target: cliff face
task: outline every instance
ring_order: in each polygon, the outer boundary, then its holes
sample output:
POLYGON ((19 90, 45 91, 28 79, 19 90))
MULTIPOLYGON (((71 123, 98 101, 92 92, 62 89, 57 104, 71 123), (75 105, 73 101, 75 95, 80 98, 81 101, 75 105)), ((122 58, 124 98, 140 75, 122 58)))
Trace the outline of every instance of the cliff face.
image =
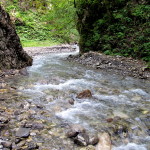
POLYGON ((0 7, 0 69, 4 69, 2 68, 9 69, 18 69, 23 68, 27 66, 31 66, 32 64, 32 58, 24 51, 20 42, 20 40, 18 36, 12 23, 11 22, 9 14, 5 12, 1 6, 0 7))
POLYGON ((150 62, 150 40, 149 36, 150 30, 150 25, 149 21, 150 17, 150 2, 143 0, 116 0, 112 1, 106 0, 90 0, 86 1, 82 0, 76 0, 75 5, 77 12, 77 28, 79 32, 80 36, 80 40, 79 44, 82 53, 90 51, 90 50, 95 51, 99 51, 103 52, 107 54, 115 54, 119 55, 130 56, 143 59, 150 62))

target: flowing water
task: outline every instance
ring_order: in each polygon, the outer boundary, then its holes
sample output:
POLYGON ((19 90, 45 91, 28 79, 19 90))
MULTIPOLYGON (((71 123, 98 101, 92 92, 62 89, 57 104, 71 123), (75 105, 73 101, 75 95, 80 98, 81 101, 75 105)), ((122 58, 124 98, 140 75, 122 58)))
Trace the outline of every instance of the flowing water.
MULTIPOLYGON (((68 148, 63 148, 66 143, 61 141, 61 132, 65 132, 66 126, 73 124, 80 124, 86 129, 89 134, 95 134, 99 132, 109 132, 112 137, 113 150, 146 150, 150 149, 150 116, 149 112, 150 106, 150 83, 144 80, 134 79, 130 77, 125 77, 119 76, 98 70, 90 69, 84 66, 71 62, 65 60, 70 53, 63 53, 59 54, 44 54, 34 57, 34 62, 32 67, 28 68, 29 73, 29 77, 23 77, 12 82, 18 88, 23 95, 29 97, 26 99, 34 104, 42 106, 44 109, 49 111, 49 116, 35 116, 40 119, 46 119, 57 125, 56 132, 60 129, 64 130, 60 130, 58 138, 53 141, 49 142, 51 149, 58 149, 58 144, 60 149, 66 149, 68 148), (76 98, 77 94, 86 89, 91 90, 93 98, 81 99, 76 98), (105 120, 109 118, 113 118, 118 115, 122 119, 118 121, 109 123, 105 120), (68 100, 73 99, 75 100, 74 105, 69 104, 68 100), (121 130, 118 126, 122 126, 121 130), (50 143, 54 141, 54 144, 50 143)), ((71 147, 70 150, 78 147, 71 147)))

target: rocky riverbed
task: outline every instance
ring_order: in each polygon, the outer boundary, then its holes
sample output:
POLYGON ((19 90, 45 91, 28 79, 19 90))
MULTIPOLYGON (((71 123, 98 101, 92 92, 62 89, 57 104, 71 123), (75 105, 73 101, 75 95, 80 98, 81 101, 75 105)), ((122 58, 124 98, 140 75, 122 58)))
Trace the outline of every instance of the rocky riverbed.
POLYGON ((144 64, 140 62, 121 57, 114 57, 97 54, 92 52, 81 56, 70 56, 66 62, 66 58, 69 53, 74 53, 74 48, 65 45, 61 46, 40 48, 25 48, 25 50, 33 56, 35 62, 31 68, 18 70, 4 70, 0 72, 0 150, 30 150, 34 149, 47 150, 97 150, 104 149, 108 150, 112 149, 116 150, 133 148, 136 150, 146 150, 150 148, 149 141, 150 130, 149 117, 149 83, 149 73, 144 64), (131 68, 136 67, 143 70, 145 76, 139 76, 138 71, 134 73, 136 77, 144 78, 144 80, 136 80, 127 77, 132 71, 123 71, 123 68, 128 69, 129 65, 131 68), (88 67, 85 67, 72 63, 72 61, 82 63, 88 67), (106 64, 105 68, 100 68, 101 64, 106 64), (114 76, 114 74, 120 74, 124 77, 114 76), (113 65, 117 63, 115 72, 114 70, 113 65), (118 64, 121 59, 123 61, 120 65, 118 64), (121 67, 117 72, 117 66, 121 67), (88 68, 94 68, 94 70, 88 70, 88 68), (104 74, 98 71, 103 70, 104 74), (110 73, 107 78, 107 71, 110 73))
POLYGON ((77 63, 79 63, 83 65, 97 69, 99 69, 107 72, 110 73, 118 74, 122 76, 123 77, 130 76, 135 78, 146 79, 150 81, 150 70, 144 61, 138 60, 131 58, 124 57, 120 56, 109 56, 101 53, 93 52, 89 52, 82 55, 74 56, 69 56, 68 59, 69 61, 73 61, 77 63))

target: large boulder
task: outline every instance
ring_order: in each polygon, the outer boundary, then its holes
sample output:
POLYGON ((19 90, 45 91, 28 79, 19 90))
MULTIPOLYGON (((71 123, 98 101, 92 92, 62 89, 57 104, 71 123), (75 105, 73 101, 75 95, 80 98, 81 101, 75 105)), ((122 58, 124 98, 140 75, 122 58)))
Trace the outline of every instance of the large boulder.
POLYGON ((9 14, 0 6, 0 69, 18 69, 23 68, 27 66, 31 66, 32 64, 32 58, 24 51, 20 42, 20 40, 15 30, 15 28, 11 22, 9 14))

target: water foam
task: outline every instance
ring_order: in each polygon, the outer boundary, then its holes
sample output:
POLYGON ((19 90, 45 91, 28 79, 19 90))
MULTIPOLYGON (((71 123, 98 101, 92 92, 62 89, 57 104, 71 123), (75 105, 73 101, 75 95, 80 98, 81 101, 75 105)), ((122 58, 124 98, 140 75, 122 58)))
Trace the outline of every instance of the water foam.
POLYGON ((127 145, 123 145, 118 147, 113 148, 112 150, 147 150, 147 147, 146 149, 144 145, 138 145, 134 143, 128 143, 127 145))
POLYGON ((60 90, 71 89, 75 89, 75 90, 79 89, 83 87, 85 87, 85 85, 91 87, 93 84, 94 86, 94 83, 86 81, 85 79, 71 79, 64 82, 65 83, 55 84, 42 84, 36 83, 38 84, 34 86, 35 89, 40 90, 49 89, 60 90))

